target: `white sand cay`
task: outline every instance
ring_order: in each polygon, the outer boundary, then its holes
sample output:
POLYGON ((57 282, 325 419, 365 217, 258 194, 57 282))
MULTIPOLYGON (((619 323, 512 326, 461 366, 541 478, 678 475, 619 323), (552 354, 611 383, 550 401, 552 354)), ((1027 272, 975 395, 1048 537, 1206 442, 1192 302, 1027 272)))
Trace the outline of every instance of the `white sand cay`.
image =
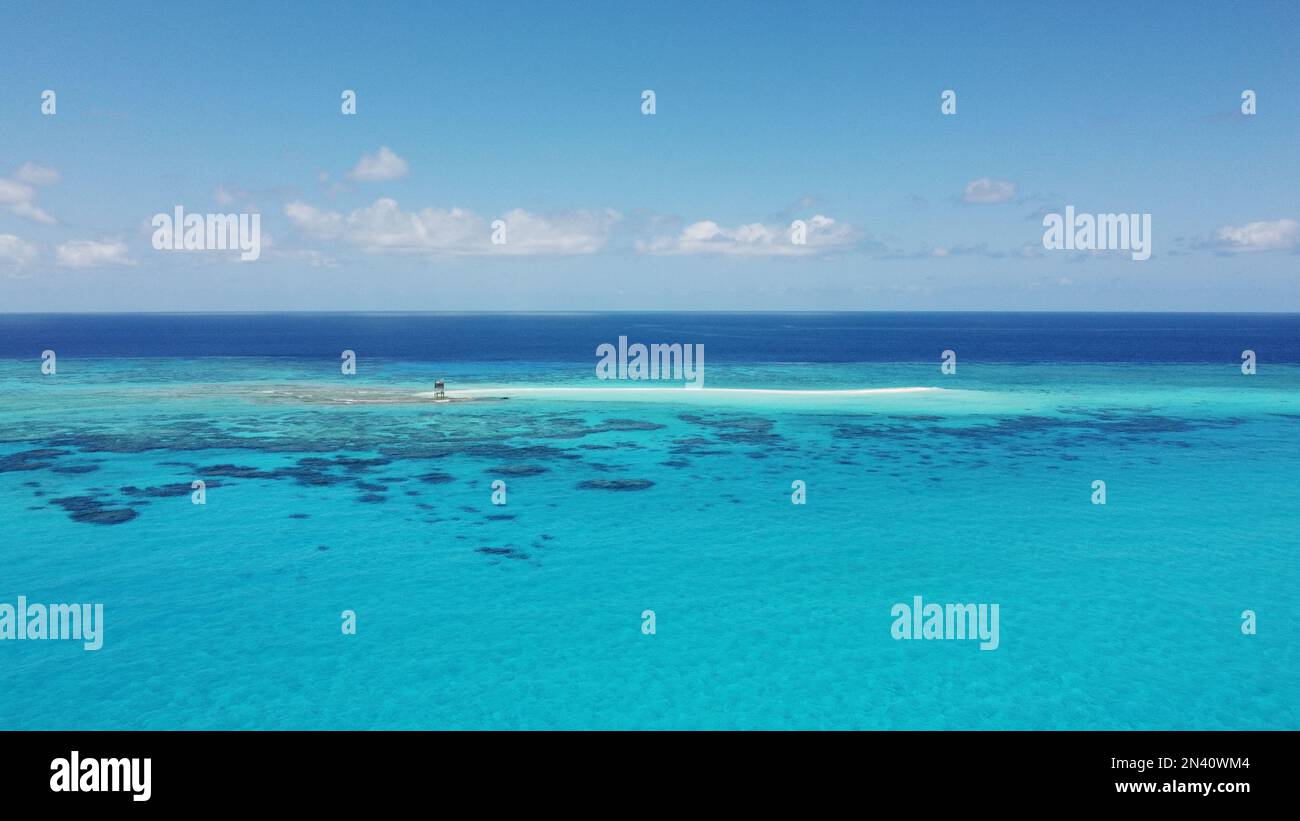
MULTIPOLYGON (((782 395, 847 396, 942 391, 946 389, 934 387, 906 387, 847 389, 768 389, 746 388, 707 388, 629 387, 621 388, 521 386, 494 387, 450 390, 446 391, 446 396, 521 395, 563 395, 576 394, 588 398, 594 395, 621 395, 629 393, 680 394, 749 394, 782 395)), ((433 397, 433 392, 419 394, 426 397, 433 397)))
MULTIPOLYGON (((496 399, 526 399, 631 402, 671 402, 733 404, 750 404, 754 402, 856 404, 853 400, 885 399, 889 397, 936 395, 958 393, 947 389, 923 386, 848 389, 781 389, 759 388, 607 387, 496 386, 447 390, 445 394, 449 400, 496 399)), ((433 400, 435 393, 430 391, 417 394, 422 399, 433 400)))

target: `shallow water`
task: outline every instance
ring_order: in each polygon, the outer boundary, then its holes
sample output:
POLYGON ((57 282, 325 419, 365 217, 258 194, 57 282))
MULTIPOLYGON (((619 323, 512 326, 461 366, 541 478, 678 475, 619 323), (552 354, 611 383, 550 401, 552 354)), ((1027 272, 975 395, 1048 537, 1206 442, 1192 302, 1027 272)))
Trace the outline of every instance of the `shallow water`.
POLYGON ((105 646, 89 653, 78 642, 0 641, 0 726, 9 728, 826 727, 899 728, 1300 728, 1300 531, 1295 522, 1300 471, 1300 317, 1044 318, 889 317, 604 315, 597 317, 334 317, 0 318, 1 601, 103 602, 105 646), (619 330, 645 341, 706 343, 708 391, 610 393, 594 376, 594 346, 619 330), (894 641, 890 607, 918 595, 930 602, 999 603, 1000 643, 992 652, 971 641, 894 641), (426 393, 443 377, 454 395, 510 398, 437 404, 426 393), (1238 352, 1259 349, 1260 372, 1242 376, 1238 352), (341 349, 359 351, 357 376, 339 374, 341 349), (958 350, 958 373, 940 374, 938 351, 958 350), (58 374, 41 375, 39 353, 58 350, 58 374), (912 393, 819 393, 897 387, 943 388, 912 393), (207 504, 190 504, 191 480, 207 481, 207 504), (1257 611, 1259 634, 1242 635, 1241 612, 1257 611), (341 611, 357 612, 357 635, 341 634, 341 611), (1091 504, 1095 479, 1107 482, 1107 505, 1091 504), (643 610, 655 610, 657 634, 641 634, 643 610), (806 482, 807 504, 791 504, 793 481, 806 482), (507 504, 491 504, 495 479, 507 483, 507 504), (718 388, 819 391, 805 394, 734 392, 718 388))

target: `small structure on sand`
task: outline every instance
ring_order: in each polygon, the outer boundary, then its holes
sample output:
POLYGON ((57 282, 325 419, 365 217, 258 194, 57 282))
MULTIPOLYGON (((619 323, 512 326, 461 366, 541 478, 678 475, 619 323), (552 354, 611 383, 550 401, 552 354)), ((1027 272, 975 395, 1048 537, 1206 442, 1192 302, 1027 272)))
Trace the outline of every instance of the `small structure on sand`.
POLYGON ((434 396, 435 400, 446 400, 445 391, 445 381, 440 379, 435 381, 435 391, 434 396))

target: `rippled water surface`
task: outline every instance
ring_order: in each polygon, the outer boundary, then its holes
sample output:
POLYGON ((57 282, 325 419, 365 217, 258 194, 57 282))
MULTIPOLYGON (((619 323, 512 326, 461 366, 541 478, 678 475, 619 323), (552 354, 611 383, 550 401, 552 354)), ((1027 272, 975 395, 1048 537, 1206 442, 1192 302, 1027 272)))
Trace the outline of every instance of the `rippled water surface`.
POLYGON ((1300 317, 927 315, 221 316, 0 317, 0 601, 103 602, 105 646, 89 653, 78 642, 0 641, 0 726, 25 728, 810 727, 921 728, 1300 728, 1300 503, 1300 317), (595 347, 624 334, 636 341, 705 344, 707 391, 613 393, 594 376, 595 347), (999 603, 1000 647, 990 653, 971 641, 894 641, 890 608, 919 594, 928 602, 999 603), (1261 358, 1258 374, 1242 375, 1239 352, 1250 347, 1261 358), (434 403, 429 392, 440 377, 460 402, 434 403), (958 351, 958 373, 940 374, 941 350, 958 351), (357 352, 357 375, 339 373, 342 350, 357 352), (57 375, 41 374, 41 351, 57 352, 57 375), (341 611, 356 611, 357 635, 341 634, 341 611), (1242 611, 1257 612, 1258 635, 1242 635, 1242 611), (206 482, 207 504, 191 504, 192 480, 206 482), (902 393, 844 393, 901 386, 941 389, 902 393), (1107 482, 1107 505, 1090 503, 1097 479, 1107 482), (645 609, 656 611, 656 635, 641 634, 645 609), (493 481, 506 483, 507 504, 492 505, 493 481), (790 503, 795 480, 806 483, 807 504, 790 503))

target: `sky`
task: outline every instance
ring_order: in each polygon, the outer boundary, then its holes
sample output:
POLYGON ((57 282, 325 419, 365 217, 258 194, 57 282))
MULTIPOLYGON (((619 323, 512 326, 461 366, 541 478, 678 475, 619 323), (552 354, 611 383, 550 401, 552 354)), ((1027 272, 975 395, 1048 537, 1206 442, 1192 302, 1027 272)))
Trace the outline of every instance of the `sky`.
POLYGON ((0 312, 364 310, 965 310, 1300 311, 1300 3, 750 2, 552 2, 215 3, 163 9, 154 4, 7 3, 0 50, 0 312), (1045 249, 1043 218, 1068 206, 1080 213, 1151 215, 1150 259, 1136 260, 1126 250, 1045 249), (260 254, 156 248, 154 218, 180 206, 187 214, 259 214, 260 254), (342 113, 344 90, 356 92, 356 114, 342 113), (1242 113, 1244 90, 1255 92, 1255 114, 1242 113), (956 92, 956 114, 941 110, 946 90, 956 92), (646 90, 654 92, 654 114, 644 113, 646 90))

